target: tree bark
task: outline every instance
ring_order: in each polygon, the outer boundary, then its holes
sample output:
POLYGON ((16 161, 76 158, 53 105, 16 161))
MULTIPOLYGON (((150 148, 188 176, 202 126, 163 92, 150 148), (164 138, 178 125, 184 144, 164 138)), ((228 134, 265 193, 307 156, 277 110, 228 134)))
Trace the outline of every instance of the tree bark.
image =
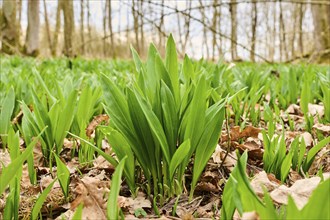
POLYGON ((314 27, 315 49, 315 56, 321 61, 325 60, 323 59, 328 59, 328 63, 329 62, 330 56, 330 52, 324 54, 323 52, 330 49, 330 5, 321 5, 315 4, 313 5, 312 6, 312 11, 314 27))
MULTIPOLYGON (((161 15, 159 24, 159 28, 162 30, 164 27, 163 28, 164 24, 164 7, 162 7, 161 10, 161 15)), ((161 32, 159 32, 159 34, 158 47, 160 48, 162 44, 163 46, 163 34, 162 36, 161 32)), ((181 31, 179 17, 178 20, 179 26, 178 26, 180 33, 181 31)), ((164 0, 161 0, 161 4, 164 5, 164 0)), ((180 37, 181 39, 181 36, 180 37)))
POLYGON ((81 52, 83 56, 85 53, 85 45, 84 28, 85 28, 84 25, 84 13, 85 15, 84 8, 84 0, 81 0, 80 3, 80 10, 81 8, 80 15, 80 29, 81 43, 82 47, 81 45, 81 52))
POLYGON ((107 50, 108 52, 107 45, 107 37, 106 39, 107 31, 107 11, 109 10, 107 10, 109 6, 109 1, 107 0, 105 3, 105 7, 103 13, 103 54, 106 58, 107 54, 107 50))
POLYGON ((112 58, 116 58, 116 53, 115 48, 113 28, 112 21, 112 5, 111 0, 107 0, 109 1, 108 20, 109 18, 108 23, 110 34, 111 48, 111 52, 112 58))
POLYGON ((136 4, 136 0, 132 0, 132 10, 134 26, 135 40, 135 44, 137 52, 140 54, 141 50, 140 51, 139 35, 139 18, 138 14, 136 10, 137 10, 139 9, 135 8, 136 4))
MULTIPOLYGON (((219 0, 214 0, 213 3, 213 10, 212 27, 215 29, 213 30, 218 30, 218 25, 217 27, 218 21, 219 14, 218 9, 216 5, 217 5, 219 0)), ((215 58, 215 54, 217 43, 217 37, 216 32, 213 32, 212 35, 212 59, 214 62, 215 58)))
POLYGON ((304 10, 304 6, 305 5, 301 4, 299 6, 299 29, 298 36, 299 40, 298 38, 299 44, 298 42, 299 46, 300 56, 303 56, 304 52, 303 37, 303 22, 304 10))
POLYGON ((44 12, 45 25, 46 31, 47 36, 48 44, 50 51, 52 51, 52 46, 51 37, 49 24, 48 15, 46 3, 46 0, 43 0, 44 12))
POLYGON ((139 21, 140 29, 139 27, 140 31, 140 53, 143 54, 144 52, 144 44, 145 40, 144 33, 144 26, 143 13, 144 15, 143 10, 144 10, 143 7, 143 2, 145 1, 141 0, 137 2, 139 3, 138 6, 138 11, 142 13, 139 13, 139 21))
POLYGON ((279 4, 280 9, 280 13, 279 17, 280 21, 280 47, 281 53, 280 58, 282 62, 283 60, 283 56, 285 60, 288 60, 288 50, 286 40, 286 31, 284 21, 283 13, 283 9, 281 0, 280 0, 279 4))
POLYGON ((63 3, 64 23, 64 54, 68 57, 73 57, 74 53, 73 48, 73 43, 74 25, 74 20, 73 1, 71 0, 61 0, 65 3, 63 3))
POLYGON ((56 22, 54 35, 52 48, 51 51, 52 56, 56 56, 57 52, 58 42, 58 37, 61 25, 61 11, 63 6, 63 2, 62 0, 58 0, 58 4, 56 14, 56 22))
POLYGON ((251 20, 252 26, 251 28, 252 30, 251 45, 250 58, 252 62, 255 62, 255 51, 256 35, 256 29, 258 20, 257 11, 257 6, 256 2, 253 2, 252 5, 252 22, 251 20))
MULTIPOLYGON (((90 0, 87 0, 87 21, 88 33, 88 37, 89 39, 87 40, 91 41, 92 37, 91 31, 90 18, 91 15, 90 10, 90 0)), ((87 47, 90 49, 87 51, 91 52, 91 46, 87 47)))
POLYGON ((40 24, 39 7, 39 0, 29 0, 28 3, 28 24, 26 34, 25 51, 26 55, 37 56, 39 52, 39 28, 40 24))
POLYGON ((16 20, 16 1, 8 0, 3 0, 2 7, 1 25, 2 41, 2 50, 4 53, 11 54, 15 53, 17 49, 19 36, 18 36, 16 20))
POLYGON ((207 30, 206 26, 207 26, 206 20, 206 16, 204 6, 202 0, 199 0, 200 6, 201 6, 200 8, 200 12, 202 16, 203 30, 203 44, 202 49, 203 47, 203 52, 202 52, 204 55, 204 47, 206 50, 206 59, 209 59, 210 57, 209 49, 207 39, 207 30))
POLYGON ((237 42, 237 7, 236 0, 231 0, 230 4, 229 5, 230 12, 231 18, 231 52, 232 60, 234 61, 238 60, 237 49, 237 44, 234 42, 237 42))

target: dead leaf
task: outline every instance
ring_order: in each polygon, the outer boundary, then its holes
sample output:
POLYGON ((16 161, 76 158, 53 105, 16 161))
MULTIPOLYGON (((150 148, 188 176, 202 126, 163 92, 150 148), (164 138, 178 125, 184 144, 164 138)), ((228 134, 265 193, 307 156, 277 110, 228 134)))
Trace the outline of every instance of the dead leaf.
POLYGON ((308 147, 309 147, 313 145, 313 139, 312 135, 308 132, 305 132, 301 134, 300 137, 300 142, 303 137, 304 140, 307 148, 308 147))
POLYGON ((325 116, 324 115, 324 106, 322 105, 308 103, 308 111, 311 115, 316 116, 314 115, 319 115, 321 117, 325 116))
POLYGON ((253 212, 244 212, 241 218, 239 219, 244 220, 260 220, 260 218, 257 212, 255 211, 251 211, 253 212))
POLYGON ((87 137, 91 138, 91 137, 95 130, 97 126, 101 124, 104 120, 107 123, 109 119, 109 116, 105 114, 100 114, 102 115, 95 116, 93 120, 91 121, 86 129, 86 133, 87 137))
MULTIPOLYGON (((230 137, 231 141, 237 141, 242 138, 253 137, 257 138, 258 137, 258 133, 262 131, 260 130, 262 129, 251 126, 246 126, 241 132, 240 130, 240 126, 235 126, 230 129, 230 137)), ((223 134, 221 138, 221 142, 229 141, 228 140, 228 134, 223 134)))
POLYGON ((248 138, 246 142, 242 144, 239 144, 237 147, 240 151, 242 154, 246 149, 248 152, 249 159, 250 158, 256 160, 262 160, 263 158, 263 152, 264 152, 261 146, 261 144, 259 140, 255 140, 251 138, 248 138))
POLYGON ((258 196, 263 197, 264 195, 264 189, 266 189, 269 193, 278 187, 279 187, 279 184, 275 182, 270 181, 266 172, 265 171, 261 171, 263 172, 260 172, 254 176, 251 182, 251 185, 254 190, 258 196))
POLYGON ((106 219, 107 198, 108 198, 107 194, 109 193, 109 181, 103 181, 99 179, 102 177, 94 177, 84 176, 78 184, 75 189, 75 193, 79 195, 77 197, 71 204, 71 210, 73 210, 81 203, 85 204, 84 205, 82 219, 106 219))
POLYGON ((299 209, 303 208, 303 207, 307 202, 313 191, 318 185, 321 179, 320 177, 313 177, 308 179, 303 179, 296 181, 289 189, 287 186, 283 185, 271 192, 270 195, 273 200, 279 204, 287 204, 288 199, 288 195, 291 195, 299 209))
POLYGON ((291 106, 290 104, 286 111, 287 113, 297 115, 302 115, 302 113, 300 109, 300 106, 295 104, 291 104, 291 106))
POLYGON ((326 125, 318 123, 316 124, 314 124, 312 128, 314 129, 312 130, 316 130, 322 132, 323 135, 327 135, 327 137, 330 133, 330 125, 326 125))

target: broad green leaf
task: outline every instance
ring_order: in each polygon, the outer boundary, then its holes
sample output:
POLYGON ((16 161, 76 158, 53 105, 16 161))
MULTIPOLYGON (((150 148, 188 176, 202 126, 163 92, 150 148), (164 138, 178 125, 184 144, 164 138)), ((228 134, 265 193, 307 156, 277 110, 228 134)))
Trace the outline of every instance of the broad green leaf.
POLYGON ((188 153, 190 149, 190 140, 188 139, 179 146, 179 147, 175 152, 171 160, 169 168, 170 174, 170 179, 173 179, 174 174, 176 169, 180 164, 188 155, 188 153))
POLYGON ((110 190, 109 196, 107 204, 107 213, 108 219, 118 219, 119 215, 119 210, 117 201, 121 185, 121 179, 127 157, 124 157, 119 163, 112 177, 111 185, 110 190))
POLYGON ((5 98, 2 102, 0 108, 1 106, 0 121, 0 136, 3 141, 4 141, 4 145, 6 145, 6 139, 7 141, 6 135, 8 131, 10 125, 11 119, 15 105, 15 93, 13 88, 11 87, 8 93, 5 98))
POLYGON ((54 179, 44 190, 39 196, 34 205, 31 214, 31 219, 33 220, 37 220, 39 216, 39 214, 43 204, 45 201, 53 186, 57 179, 54 179))
POLYGON ((75 212, 72 218, 72 220, 81 220, 82 218, 82 213, 84 205, 83 203, 79 203, 81 204, 77 207, 75 212))
POLYGON ((168 71, 172 83, 173 89, 173 93, 176 101, 178 102, 179 96, 179 82, 178 65, 178 61, 176 47, 172 34, 171 34, 168 39, 167 41, 166 48, 166 52, 165 59, 166 67, 168 71))
POLYGON ((316 145, 312 148, 311 148, 307 154, 307 157, 305 161, 303 166, 303 170, 306 172, 308 171, 315 157, 315 156, 318 152, 320 150, 326 145, 329 143, 330 143, 330 136, 321 141, 316 145))
POLYGON ((8 185, 11 180, 16 176, 12 174, 15 174, 27 159, 31 154, 33 151, 34 146, 35 146, 39 139, 41 135, 44 131, 47 128, 44 128, 40 133, 28 146, 24 152, 7 166, 8 167, 3 168, 0 180, 0 195, 2 194, 8 185))
POLYGON ((63 193, 66 198, 68 197, 70 180, 70 173, 67 167, 55 153, 54 156, 56 161, 57 169, 57 177, 61 186, 63 193))

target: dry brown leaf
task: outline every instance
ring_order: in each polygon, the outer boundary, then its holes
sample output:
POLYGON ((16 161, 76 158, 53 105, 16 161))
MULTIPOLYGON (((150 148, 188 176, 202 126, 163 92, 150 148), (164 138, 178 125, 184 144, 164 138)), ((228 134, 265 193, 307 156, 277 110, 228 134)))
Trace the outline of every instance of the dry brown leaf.
POLYGON ((264 195, 264 189, 265 189, 269 192, 273 191, 275 188, 279 187, 279 184, 277 182, 273 182, 269 180, 267 173, 265 171, 261 171, 263 172, 260 172, 254 176, 251 182, 251 185, 254 190, 258 196, 263 197, 264 195))
POLYGON ((273 200, 279 204, 287 204, 288 199, 288 195, 291 195, 299 209, 303 208, 303 207, 307 202, 313 191, 318 185, 321 179, 320 177, 314 177, 307 179, 303 179, 296 181, 289 189, 287 186, 283 185, 276 189, 271 192, 270 195, 273 200))
POLYGON ((308 147, 309 147, 313 145, 313 139, 312 135, 308 132, 305 132, 300 135, 300 140, 303 138, 305 142, 307 148, 308 147))
POLYGON ((248 138, 246 142, 242 144, 240 144, 236 147, 240 150, 241 153, 245 151, 246 149, 248 152, 249 159, 250 158, 256 160, 262 160, 263 158, 263 150, 260 142, 260 140, 258 144, 258 140, 255 140, 251 138, 248 138))
POLYGON ((324 113, 324 106, 322 105, 308 103, 308 111, 311 115, 315 116, 316 115, 320 115, 318 116, 323 117, 324 113))
POLYGON ((291 104, 291 106, 290 104, 286 111, 287 113, 292 114, 298 115, 302 115, 302 113, 300 109, 300 106, 295 104, 291 104))
POLYGON ((103 121, 108 122, 109 118, 109 116, 105 114, 100 114, 102 115, 95 116, 93 120, 91 121, 86 129, 86 133, 87 137, 91 138, 91 137, 95 130, 97 126, 101 124, 103 121))
POLYGON ((1 147, 0 152, 0 175, 2 172, 3 166, 6 167, 11 163, 10 155, 8 151, 5 149, 4 151, 1 147))
POLYGON ((107 201, 109 190, 109 182, 100 180, 101 177, 94 177, 84 176, 78 184, 75 189, 75 193, 79 195, 77 197, 71 204, 71 210, 73 210, 81 203, 85 204, 84 205, 82 219, 106 219, 106 211, 107 201))
POLYGON ((322 134, 328 136, 330 133, 330 125, 326 125, 318 123, 316 124, 314 124, 312 128, 313 128, 314 132, 316 130, 322 132, 322 134))
MULTIPOLYGON (((252 137, 256 138, 258 137, 258 133, 262 131, 260 130, 262 129, 251 126, 246 126, 241 132, 239 126, 235 126, 230 129, 230 137, 231 141, 237 141, 242 138, 252 137)), ((223 134, 221 138, 221 142, 224 142, 228 140, 228 134, 223 134)))
POLYGON ((260 220, 260 218, 257 212, 255 211, 251 211, 253 212, 244 212, 241 218, 239 219, 244 220, 260 220))

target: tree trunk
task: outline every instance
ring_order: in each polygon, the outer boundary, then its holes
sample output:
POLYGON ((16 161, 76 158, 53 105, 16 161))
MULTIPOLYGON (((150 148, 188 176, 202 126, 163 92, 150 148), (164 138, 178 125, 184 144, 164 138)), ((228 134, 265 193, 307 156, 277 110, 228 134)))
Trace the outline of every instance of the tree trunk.
POLYGON ((314 61, 316 57, 320 60, 318 61, 322 61, 325 59, 330 59, 330 52, 325 52, 330 49, 330 5, 321 5, 315 4, 313 5, 312 6, 312 11, 314 27, 315 51, 315 55, 314 61))
POLYGON ((52 51, 52 46, 51 37, 49 24, 48 17, 47 7, 46 4, 46 0, 43 0, 44 12, 45 25, 46 31, 47 36, 48 44, 50 51, 52 51))
MULTIPOLYGON (((87 0, 87 19, 88 35, 88 41, 91 41, 92 37, 91 31, 90 18, 91 13, 90 12, 90 0, 87 0)), ((89 44, 89 52, 91 52, 91 47, 90 45, 92 44, 89 44)))
POLYGON ((303 56, 304 52, 303 39, 303 22, 304 10, 304 6, 305 5, 301 4, 299 6, 299 32, 298 36, 300 56, 303 56))
POLYGON ((217 43, 217 39, 216 31, 221 31, 216 29, 218 29, 217 23, 218 25, 218 20, 219 14, 218 9, 216 5, 218 4, 219 0, 214 0, 213 3, 213 11, 212 26, 214 30, 217 30, 213 32, 212 33, 212 60, 215 61, 215 54, 217 43))
POLYGON ((286 40, 286 31, 284 21, 283 15, 283 11, 282 2, 281 1, 279 2, 280 6, 280 13, 279 17, 280 21, 280 42, 281 58, 280 56, 281 61, 283 61, 283 57, 285 57, 285 60, 288 60, 288 50, 286 40))
POLYGON ((107 54, 107 50, 108 52, 107 45, 107 37, 106 39, 107 31, 107 11, 109 10, 107 10, 109 6, 109 1, 107 0, 105 3, 105 7, 103 13, 103 54, 106 58, 107 54))
POLYGON ((135 8, 136 4, 136 0, 132 0, 132 10, 134 26, 135 39, 136 49, 139 54, 140 54, 141 50, 140 51, 139 36, 139 19, 138 14, 136 10, 137 10, 139 9, 135 8))
POLYGON ((28 3, 28 24, 26 34, 25 51, 26 55, 37 56, 39 52, 39 28, 40 24, 39 11, 39 0, 29 0, 28 3))
POLYGON ((138 11, 140 12, 138 17, 139 17, 140 23, 139 21, 140 29, 140 46, 141 44, 140 51, 141 49, 140 53, 143 54, 144 52, 144 44, 145 40, 144 33, 144 26, 143 13, 144 15, 143 10, 144 10, 143 7, 143 0, 141 0, 137 2, 141 4, 138 5, 138 11))
POLYGON ((206 16, 204 6, 202 0, 199 0, 200 6, 201 6, 200 8, 200 12, 202 16, 203 30, 203 47, 202 45, 203 51, 203 55, 204 53, 204 47, 206 50, 206 59, 209 59, 210 55, 209 50, 207 39, 207 29, 206 16))
POLYGON ((4 53, 11 54, 15 53, 17 50, 19 36, 18 36, 16 20, 16 1, 8 0, 3 0, 2 5, 1 29, 2 35, 2 50, 4 53))
POLYGON ((186 1, 186 8, 188 9, 187 14, 187 16, 185 18, 184 33, 185 33, 183 44, 182 52, 185 52, 187 43, 188 43, 190 32, 191 15, 190 17, 191 13, 192 1, 186 1))
POLYGON ((73 44, 74 26, 74 20, 73 1, 71 0, 61 0, 65 2, 63 3, 64 23, 64 54, 68 57, 73 57, 74 53, 73 48, 73 44))
POLYGON ((81 45, 81 52, 83 56, 85 53, 85 46, 84 29, 84 0, 81 0, 80 3, 80 10, 81 8, 80 15, 80 29, 81 43, 82 47, 81 45))
MULTIPOLYGON (((161 15, 159 25, 160 30, 162 30, 164 27, 163 28, 164 24, 164 7, 162 7, 161 10, 161 15)), ((162 44, 163 46, 163 37, 161 32, 159 32, 158 48, 159 47, 160 49, 162 44)), ((179 17, 178 19, 178 25, 179 23, 178 27, 180 32, 181 32, 179 17)), ((161 0, 161 4, 164 5, 164 0, 161 0)), ((181 39, 181 36, 180 37, 181 39)))
POLYGON ((112 22, 112 5, 111 0, 107 0, 109 1, 108 20, 109 18, 108 22, 110 34, 111 48, 111 52, 112 58, 116 58, 116 54, 114 42, 114 36, 112 22))
POLYGON ((61 11, 63 6, 63 2, 62 0, 58 0, 58 4, 56 14, 56 22, 54 35, 52 48, 51 51, 52 56, 56 56, 57 52, 58 42, 58 37, 61 25, 61 11))
POLYGON ((232 60, 234 61, 238 60, 237 50, 237 46, 235 42, 237 42, 237 4, 236 0, 230 0, 232 1, 228 4, 231 6, 229 6, 231 18, 231 52, 232 60))
POLYGON ((253 2, 252 5, 252 19, 251 24, 252 22, 252 28, 251 26, 252 32, 251 45, 250 58, 252 62, 255 62, 255 51, 256 35, 256 29, 258 20, 257 11, 257 6, 256 2, 253 2))

